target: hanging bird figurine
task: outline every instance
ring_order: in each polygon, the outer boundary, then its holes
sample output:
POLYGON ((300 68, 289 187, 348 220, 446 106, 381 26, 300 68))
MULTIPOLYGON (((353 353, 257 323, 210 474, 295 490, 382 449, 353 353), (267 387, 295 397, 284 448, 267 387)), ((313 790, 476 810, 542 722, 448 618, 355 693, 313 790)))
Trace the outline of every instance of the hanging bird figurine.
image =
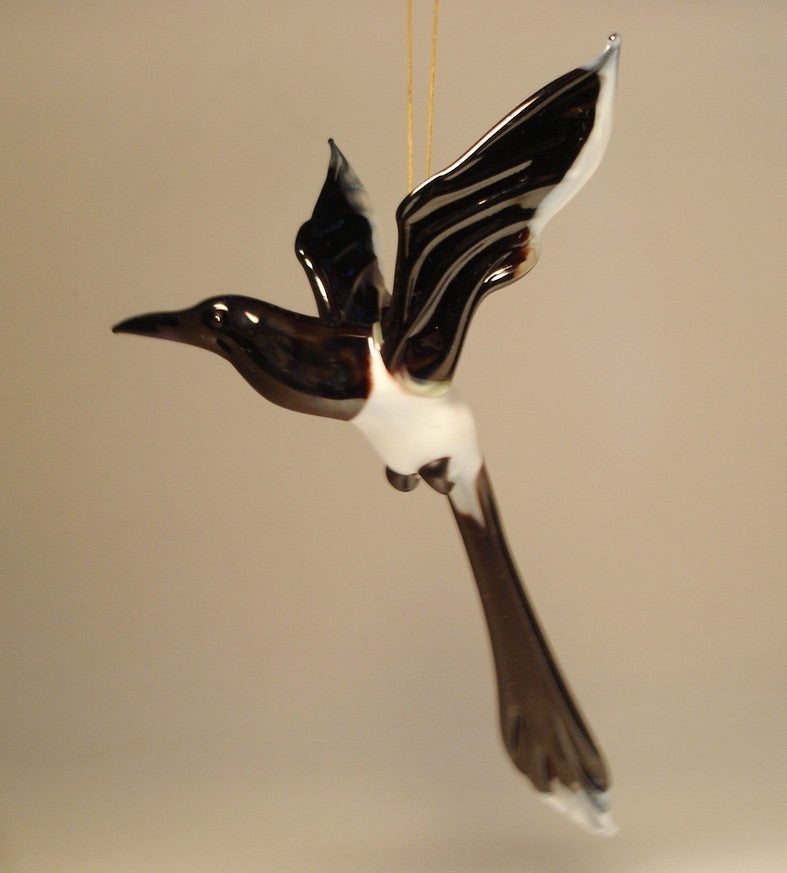
POLYGON ((385 287, 373 245, 370 207, 364 187, 332 140, 328 173, 312 215, 296 236, 296 252, 313 290, 319 316, 306 316, 243 295, 214 297, 186 310, 142 315, 119 323, 113 331, 175 340, 209 350, 227 360, 265 398, 288 409, 352 422, 363 432, 384 461, 389 482, 400 491, 410 491, 422 480, 448 499, 469 557, 487 621, 497 677, 502 738, 512 761, 542 795, 580 823, 602 834, 615 831, 608 807, 609 778, 603 756, 565 682, 532 607, 507 546, 491 484, 478 443, 472 413, 452 384, 467 329, 478 304, 487 294, 525 275, 535 265, 542 228, 580 189, 599 165, 611 130, 620 38, 613 34, 597 59, 564 75, 531 96, 446 169, 431 176, 404 199, 397 211, 398 245, 392 294, 385 287))

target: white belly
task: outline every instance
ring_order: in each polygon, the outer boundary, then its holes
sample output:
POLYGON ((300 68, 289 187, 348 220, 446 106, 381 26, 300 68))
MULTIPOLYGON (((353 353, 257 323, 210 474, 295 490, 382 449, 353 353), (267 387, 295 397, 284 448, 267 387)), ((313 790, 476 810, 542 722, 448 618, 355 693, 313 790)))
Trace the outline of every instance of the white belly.
MULTIPOLYGON (((407 388, 391 376, 384 364, 376 338, 369 337, 372 387, 369 398, 360 413, 351 420, 367 438, 389 468, 403 475, 415 474, 425 464, 444 457, 449 457, 448 478, 457 485, 452 497, 466 503, 460 496, 467 486, 473 487, 482 462, 474 420, 470 409, 453 386, 439 394, 417 393, 407 388)), ((471 513, 476 515, 476 506, 472 506, 471 513)))

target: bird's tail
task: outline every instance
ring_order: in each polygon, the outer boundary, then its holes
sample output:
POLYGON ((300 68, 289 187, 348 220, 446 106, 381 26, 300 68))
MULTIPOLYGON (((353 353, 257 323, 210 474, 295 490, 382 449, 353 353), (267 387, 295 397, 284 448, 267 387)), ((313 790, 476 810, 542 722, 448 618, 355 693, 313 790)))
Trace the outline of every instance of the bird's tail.
POLYGON ((466 512, 465 500, 456 495, 448 495, 473 570, 487 621, 497 675, 502 736, 507 750, 516 767, 527 776, 544 799, 559 808, 577 822, 595 832, 614 834, 615 826, 608 809, 609 778, 602 754, 590 733, 552 654, 509 551, 486 469, 482 465, 475 482, 480 514, 466 512))

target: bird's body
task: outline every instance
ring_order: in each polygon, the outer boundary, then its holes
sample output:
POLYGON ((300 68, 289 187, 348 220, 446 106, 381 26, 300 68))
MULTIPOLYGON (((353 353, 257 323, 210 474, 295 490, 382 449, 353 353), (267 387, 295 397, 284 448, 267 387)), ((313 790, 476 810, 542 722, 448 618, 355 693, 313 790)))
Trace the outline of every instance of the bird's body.
POLYGON ((451 382, 472 315, 480 301, 491 291, 525 275, 535 264, 539 234, 544 224, 576 193, 599 164, 610 130, 619 41, 614 35, 599 58, 551 83, 519 106, 458 160, 407 195, 398 209, 399 245, 393 294, 389 294, 380 274, 372 238, 370 210, 364 188, 332 141, 329 171, 312 216, 297 233, 296 252, 312 285, 319 316, 304 316, 246 296, 215 297, 187 310, 138 316, 116 326, 115 331, 162 337, 198 346, 224 357, 266 399, 292 410, 349 421, 359 428, 382 458, 392 486, 407 492, 423 480, 449 500, 477 582, 489 630, 497 674, 502 736, 511 759, 541 793, 594 831, 612 831, 607 806, 608 777, 604 761, 561 675, 526 594, 506 542, 471 411, 451 382))
MULTIPOLYGON (((483 462, 472 411, 452 384, 416 386, 392 376, 385 366, 377 339, 378 331, 374 331, 369 340, 370 391, 366 402, 360 411, 351 421, 366 437, 385 463, 389 473, 403 477, 414 483, 421 470, 436 461, 447 458, 445 478, 454 484, 453 490, 474 480, 483 462)), ((470 490, 462 504, 470 514, 480 518, 480 508, 474 493, 470 490)))

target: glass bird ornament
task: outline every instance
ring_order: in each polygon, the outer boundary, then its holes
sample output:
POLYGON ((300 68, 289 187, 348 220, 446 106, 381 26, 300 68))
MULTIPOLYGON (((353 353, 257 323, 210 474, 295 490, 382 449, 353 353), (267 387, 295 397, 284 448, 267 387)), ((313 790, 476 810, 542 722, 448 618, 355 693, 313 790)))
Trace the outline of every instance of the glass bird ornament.
POLYGON ((470 409, 454 387, 453 379, 473 313, 486 295, 526 275, 536 263, 541 233, 546 223, 577 193, 599 165, 611 131, 620 39, 614 34, 599 57, 551 82, 512 111, 458 159, 407 194, 397 210, 398 244, 392 292, 387 291, 374 250, 369 202, 364 187, 332 140, 328 174, 311 216, 296 234, 296 253, 314 292, 318 316, 308 316, 245 296, 217 296, 184 310, 146 314, 119 323, 113 331, 173 340, 211 351, 230 363, 265 399, 292 410, 349 421, 363 432, 384 461, 388 481, 400 491, 411 491, 421 480, 448 500, 468 555, 486 617, 497 676, 501 733, 509 757, 540 794, 590 829, 608 833, 614 829, 608 806, 609 777, 603 756, 567 686, 530 603, 508 547, 470 409))

